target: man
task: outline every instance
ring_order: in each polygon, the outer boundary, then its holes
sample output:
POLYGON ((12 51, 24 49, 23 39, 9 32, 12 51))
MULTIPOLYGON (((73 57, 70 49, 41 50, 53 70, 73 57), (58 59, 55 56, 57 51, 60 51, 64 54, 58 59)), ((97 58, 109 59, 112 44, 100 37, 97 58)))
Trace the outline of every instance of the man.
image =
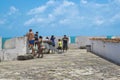
POLYGON ((68 46, 68 42, 69 40, 67 36, 65 34, 63 38, 62 37, 63 43, 63 53, 65 49, 67 52, 68 46))
POLYGON ((37 31, 34 37, 35 39, 35 47, 37 45, 38 39, 38 33, 37 31))
POLYGON ((50 39, 52 43, 52 46, 55 47, 55 38, 53 34, 50 39))
POLYGON ((35 57, 35 52, 33 47, 34 45, 34 32, 33 34, 32 29, 29 29, 29 31, 28 36, 27 34, 29 44, 29 48, 32 48, 32 53, 35 57))

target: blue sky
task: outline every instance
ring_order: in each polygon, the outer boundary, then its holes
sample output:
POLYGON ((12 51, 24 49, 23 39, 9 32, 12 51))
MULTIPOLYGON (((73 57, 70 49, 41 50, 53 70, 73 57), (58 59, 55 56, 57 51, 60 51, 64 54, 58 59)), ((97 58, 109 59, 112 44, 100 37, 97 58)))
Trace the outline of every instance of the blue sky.
POLYGON ((33 29, 34 32, 38 31, 39 33, 39 35, 46 36, 54 35, 59 36, 66 34, 66 35, 73 36, 79 35, 82 36, 95 36, 114 35, 120 35, 120 4, 120 0, 0 0, 0 36, 5 37, 13 37, 22 36, 26 34, 27 33, 29 29, 33 29))

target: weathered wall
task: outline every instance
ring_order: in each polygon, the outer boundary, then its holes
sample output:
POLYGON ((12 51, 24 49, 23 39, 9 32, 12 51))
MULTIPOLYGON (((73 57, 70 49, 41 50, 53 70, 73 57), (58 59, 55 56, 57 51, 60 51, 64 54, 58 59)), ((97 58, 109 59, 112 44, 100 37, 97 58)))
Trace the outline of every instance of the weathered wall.
POLYGON ((94 52, 96 54, 101 56, 114 62, 120 64, 120 43, 109 42, 105 42, 98 40, 91 40, 91 48, 92 52, 94 52))
POLYGON ((4 45, 3 49, 14 49, 15 47, 16 42, 16 38, 14 38, 6 40, 4 44, 2 45, 4 45))
POLYGON ((0 36, 0 63, 2 59, 2 50, 1 52, 2 48, 2 38, 0 36))
POLYGON ((16 45, 16 51, 20 54, 26 54, 27 52, 27 38, 25 37, 18 37, 17 39, 16 37, 16 42, 15 47, 16 45))
POLYGON ((91 37, 79 36, 77 37, 76 38, 76 43, 78 47, 83 46, 89 45, 90 43, 89 38, 91 37))
POLYGON ((2 38, 0 36, 0 50, 2 50, 2 38))
POLYGON ((4 49, 1 50, 0 53, 1 60, 7 61, 8 60, 16 60, 18 55, 22 55, 27 53, 27 38, 25 37, 20 37, 16 38, 13 38, 6 41, 4 45, 4 49))

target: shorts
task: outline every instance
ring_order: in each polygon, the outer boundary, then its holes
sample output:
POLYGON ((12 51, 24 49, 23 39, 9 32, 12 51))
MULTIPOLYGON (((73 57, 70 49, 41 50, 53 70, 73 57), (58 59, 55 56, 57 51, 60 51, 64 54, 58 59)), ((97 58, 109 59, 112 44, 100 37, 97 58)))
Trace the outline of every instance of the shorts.
POLYGON ((61 48, 60 46, 56 49, 61 50, 62 50, 62 46, 61 48))
POLYGON ((29 44, 30 44, 34 45, 34 40, 29 40, 29 44))

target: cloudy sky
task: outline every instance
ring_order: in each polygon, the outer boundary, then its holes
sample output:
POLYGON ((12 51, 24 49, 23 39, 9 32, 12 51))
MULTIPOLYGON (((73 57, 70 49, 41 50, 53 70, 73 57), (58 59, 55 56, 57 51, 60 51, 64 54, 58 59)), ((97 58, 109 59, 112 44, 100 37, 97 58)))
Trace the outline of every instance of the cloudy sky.
POLYGON ((120 35, 120 0, 0 0, 0 36, 5 37, 11 37, 22 36, 26 34, 27 33, 29 29, 33 29, 34 32, 38 31, 39 33, 39 35, 46 36, 54 35, 59 36, 66 34, 66 35, 73 36, 79 35, 82 36, 94 36, 113 35, 120 35))

